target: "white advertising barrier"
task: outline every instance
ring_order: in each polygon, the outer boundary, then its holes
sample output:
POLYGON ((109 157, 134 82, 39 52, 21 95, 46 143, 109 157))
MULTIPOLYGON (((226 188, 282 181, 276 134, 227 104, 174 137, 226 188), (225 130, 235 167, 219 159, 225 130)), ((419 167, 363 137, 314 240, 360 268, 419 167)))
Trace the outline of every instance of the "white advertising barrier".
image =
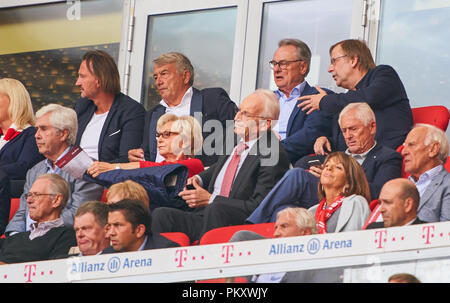
POLYGON ((136 252, 72 258, 57 260, 16 264, 0 266, 0 282, 6 283, 11 282, 27 283, 32 282, 71 282, 107 279, 131 276, 145 275, 149 277, 148 282, 165 282, 160 280, 152 279, 150 275, 162 273, 176 275, 183 271, 192 271, 191 276, 183 275, 183 281, 199 279, 195 274, 195 270, 216 269, 248 265, 285 263, 291 261, 329 259, 329 258, 362 255, 369 255, 400 251, 450 246, 450 222, 416 225, 403 227, 318 235, 251 241, 151 250, 136 252))

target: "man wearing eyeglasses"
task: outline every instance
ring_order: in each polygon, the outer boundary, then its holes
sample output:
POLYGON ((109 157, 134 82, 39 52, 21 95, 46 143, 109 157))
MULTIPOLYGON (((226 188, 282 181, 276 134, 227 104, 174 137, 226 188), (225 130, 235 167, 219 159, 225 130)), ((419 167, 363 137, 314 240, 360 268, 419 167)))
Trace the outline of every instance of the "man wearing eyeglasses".
MULTIPOLYGON (((232 121, 237 111, 237 106, 229 97, 225 90, 221 88, 207 88, 200 90, 193 86, 194 80, 194 69, 190 61, 185 55, 175 52, 171 52, 160 55, 153 60, 155 85, 162 99, 160 103, 154 107, 146 114, 142 148, 134 149, 129 150, 128 155, 130 162, 147 160, 145 161, 160 162, 164 160, 157 150, 157 141, 155 136, 157 121, 164 113, 171 113, 178 116, 189 115, 194 117, 202 124, 203 138, 206 139, 209 135, 214 133, 210 130, 212 126, 226 129, 226 121, 232 121)), ((217 160, 217 155, 209 153, 205 150, 209 147, 213 148, 223 142, 213 142, 217 145, 211 146, 204 145, 203 151, 198 157, 206 167, 212 164, 217 160)))
POLYGON ((21 197, 18 209, 6 228, 5 233, 7 236, 13 233, 26 231, 30 229, 30 225, 34 222, 29 213, 29 207, 25 195, 28 192, 38 176, 47 173, 55 173, 63 177, 69 183, 70 193, 66 206, 62 211, 61 216, 66 226, 72 226, 74 215, 79 205, 87 201, 94 200, 100 200, 103 193, 104 188, 99 185, 76 179, 56 166, 55 162, 67 154, 75 142, 77 131, 77 116, 75 110, 56 104, 48 104, 37 111, 36 115, 37 119, 35 126, 37 130, 35 136, 39 152, 46 158, 34 166, 27 172, 24 188, 24 193, 21 197))
POLYGON ((61 217, 61 213, 66 205, 69 195, 69 184, 65 179, 56 174, 51 173, 41 175, 36 179, 28 192, 24 193, 30 216, 34 222, 31 226, 31 230, 15 234, 2 240, 0 252, 0 264, 39 261, 64 257, 71 246, 76 245, 76 240, 73 228, 64 225, 64 221, 61 217))
POLYGON ((278 132, 281 141, 288 154, 290 162, 293 164, 300 158, 313 152, 313 145, 317 137, 329 135, 330 127, 330 121, 322 112, 318 112, 308 115, 296 106, 300 103, 297 99, 301 96, 315 94, 319 93, 315 88, 310 86, 305 79, 309 72, 310 68, 311 52, 308 46, 303 42, 297 39, 284 39, 279 42, 278 47, 274 54, 273 59, 269 62, 270 66, 273 70, 274 81, 278 88, 275 92, 279 100, 280 108, 280 113, 279 120, 274 130, 278 132))
POLYGON ((286 152, 280 142, 273 133, 272 129, 279 115, 279 105, 276 95, 268 90, 259 89, 245 98, 240 105, 240 109, 234 120, 234 132, 240 140, 229 155, 220 156, 218 161, 202 172, 188 179, 186 188, 178 194, 193 211, 186 211, 165 207, 156 208, 152 215, 152 231, 157 233, 170 232, 181 232, 186 233, 192 242, 198 241, 205 232, 218 227, 244 224, 246 219, 258 206, 271 189, 290 167, 286 152))
MULTIPOLYGON (((377 129, 375 137, 378 144, 395 149, 399 147, 404 141, 413 124, 412 112, 405 89, 397 73, 391 66, 385 65, 376 66, 369 49, 364 41, 350 39, 339 42, 330 47, 330 64, 328 70, 338 86, 347 89, 347 93, 330 94, 318 88, 319 94, 300 97, 299 107, 309 115, 317 111, 323 112, 328 115, 333 115, 333 129, 339 131, 337 120, 338 114, 347 104, 355 102, 363 102, 368 103, 375 113, 377 124, 377 129)), ((315 153, 323 154, 324 147, 326 152, 337 150, 338 146, 332 146, 327 137, 319 137, 316 143, 315 153)), ((341 140, 343 134, 338 134, 341 140)))

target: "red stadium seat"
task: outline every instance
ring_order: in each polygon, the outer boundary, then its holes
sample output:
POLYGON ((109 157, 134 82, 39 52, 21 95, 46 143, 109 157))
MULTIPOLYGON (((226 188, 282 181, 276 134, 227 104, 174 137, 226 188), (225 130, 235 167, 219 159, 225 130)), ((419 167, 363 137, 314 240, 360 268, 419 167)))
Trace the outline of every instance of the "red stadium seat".
POLYGON ((446 163, 444 165, 444 169, 445 167, 447 171, 450 172, 450 155, 447 159, 446 163))
POLYGON ((20 203, 20 198, 12 198, 11 201, 10 207, 9 222, 12 219, 16 212, 19 207, 20 203))
POLYGON ((180 232, 168 232, 164 233, 161 233, 161 235, 172 241, 177 243, 181 246, 188 246, 190 245, 190 241, 189 237, 185 234, 180 232))
POLYGON ((222 278, 203 280, 197 280, 196 283, 247 283, 247 279, 246 279, 242 277, 236 277, 234 278, 222 278))
POLYGON ((200 245, 211 244, 224 243, 228 242, 231 238, 237 231, 246 230, 255 232, 261 235, 269 238, 272 237, 275 229, 275 223, 262 223, 260 224, 255 224, 241 225, 222 227, 211 230, 205 233, 202 237, 199 242, 200 245))
POLYGON ((444 106, 439 105, 435 106, 428 106, 422 107, 412 108, 412 112, 414 124, 421 123, 430 124, 435 126, 441 129, 445 132, 448 126, 450 118, 450 114, 448 108, 444 106))

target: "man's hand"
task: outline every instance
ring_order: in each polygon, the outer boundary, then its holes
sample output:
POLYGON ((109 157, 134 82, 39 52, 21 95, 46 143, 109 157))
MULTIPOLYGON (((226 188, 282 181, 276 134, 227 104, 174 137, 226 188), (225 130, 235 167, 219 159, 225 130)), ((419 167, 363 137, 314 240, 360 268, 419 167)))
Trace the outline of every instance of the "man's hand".
POLYGON ((316 110, 320 110, 320 102, 323 96, 327 95, 326 91, 322 89, 318 86, 316 85, 315 87, 319 93, 317 94, 309 95, 298 98, 299 101, 304 101, 298 105, 298 107, 302 108, 302 112, 307 110, 307 114, 309 114, 316 110))
POLYGON ((331 152, 331 145, 327 137, 323 136, 317 138, 314 144, 314 150, 315 154, 320 155, 328 155, 329 152, 331 152))
POLYGON ((130 162, 133 162, 144 161, 144 152, 142 148, 138 148, 136 149, 132 149, 128 151, 128 158, 130 162))
POLYGON ((179 193, 179 196, 185 200, 189 207, 194 208, 205 206, 209 204, 209 199, 210 201, 211 194, 200 186, 198 179, 195 176, 188 179, 186 185, 193 185, 195 189, 187 189, 185 186, 185 189, 179 193))
POLYGON ((311 166, 309 170, 310 173, 319 178, 321 174, 323 169, 322 166, 311 166))

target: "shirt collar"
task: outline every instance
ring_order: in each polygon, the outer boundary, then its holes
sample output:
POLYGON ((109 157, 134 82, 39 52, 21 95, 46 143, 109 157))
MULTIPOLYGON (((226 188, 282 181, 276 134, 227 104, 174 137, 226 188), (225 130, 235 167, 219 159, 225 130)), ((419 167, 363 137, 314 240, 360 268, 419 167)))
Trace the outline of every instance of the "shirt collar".
POLYGON ((425 172, 421 175, 420 176, 418 180, 416 181, 410 176, 407 178, 410 180, 415 184, 423 182, 427 180, 430 180, 440 173, 439 172, 443 169, 443 165, 439 165, 425 172))
MULTIPOLYGON (((55 169, 53 169, 53 165, 52 161, 51 161, 47 158, 46 157, 45 162, 47 166, 47 171, 50 172, 55 172, 59 171, 59 169, 55 164, 55 169)), ((70 150, 71 146, 68 146, 64 151, 55 161, 56 162, 60 159, 70 150)))
POLYGON ((144 248, 147 242, 148 238, 148 236, 145 236, 144 242, 142 243, 138 250, 139 251, 145 250, 144 249, 144 248))
POLYGON ((54 220, 38 223, 32 223, 30 226, 30 237, 29 235, 30 240, 32 240, 37 237, 39 237, 45 235, 50 229, 62 226, 64 225, 63 219, 60 217, 54 220))
POLYGON ((377 142, 375 141, 373 146, 368 150, 365 152, 361 154, 354 154, 350 152, 348 148, 346 149, 345 153, 348 155, 353 156, 351 157, 358 159, 356 158, 364 159, 366 158, 368 153, 376 146, 377 142))
POLYGON ((182 98, 180 104, 176 105, 178 106, 171 107, 167 104, 165 100, 163 98, 160 102, 160 104, 166 108, 173 108, 171 109, 182 107, 188 104, 191 99, 193 92, 193 91, 192 87, 189 87, 189 88, 185 93, 182 98))
MULTIPOLYGON (((291 91, 289 95, 289 100, 299 96, 301 95, 306 85, 306 81, 303 81, 303 82, 294 87, 291 91)), ((275 92, 278 97, 279 98, 284 97, 282 96, 286 97, 284 93, 278 89, 275 92)))

